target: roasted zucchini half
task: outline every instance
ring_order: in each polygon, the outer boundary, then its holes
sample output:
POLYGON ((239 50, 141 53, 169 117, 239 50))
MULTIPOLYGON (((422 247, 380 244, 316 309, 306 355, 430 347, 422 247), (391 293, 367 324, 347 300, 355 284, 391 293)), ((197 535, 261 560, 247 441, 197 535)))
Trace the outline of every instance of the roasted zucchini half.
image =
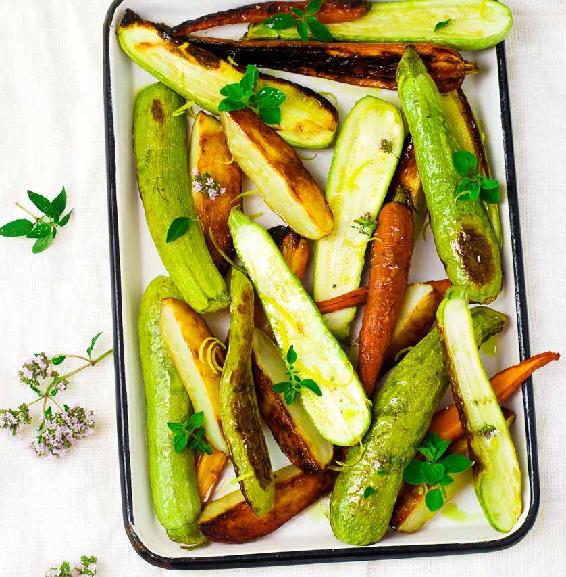
MULTIPOLYGON (((508 7, 495 0, 405 0, 401 2, 372 2, 369 11, 362 17, 350 22, 328 24, 328 28, 335 41, 373 42, 379 43, 388 42, 431 43, 450 46, 459 50, 480 50, 494 46, 507 36, 512 26, 512 15, 508 7), (436 25, 448 21, 443 27, 436 25)), ((282 30, 274 30, 263 24, 250 25, 246 37, 250 39, 267 38, 298 39, 298 33, 294 27, 282 30)))
MULTIPOLYGON (((125 53, 135 62, 163 83, 188 100, 194 102, 209 112, 217 114, 219 105, 223 98, 219 91, 226 85, 239 82, 243 75, 242 71, 209 52, 171 36, 170 29, 142 19, 131 10, 127 10, 117 30, 119 42, 125 53)), ((277 129, 282 138, 293 145, 305 148, 326 148, 333 142, 337 126, 337 112, 327 99, 308 89, 285 80, 262 74, 257 86, 277 88, 287 96, 281 107, 281 121, 277 129)))
MULTIPOLYGON (((376 218, 385 197, 403 148, 405 133, 401 113, 395 106, 373 96, 366 96, 357 102, 344 121, 335 149, 326 191, 326 197, 334 215, 334 229, 330 235, 316 243, 313 280, 313 292, 315 301, 324 301, 346 293, 359 287, 367 246, 374 231, 376 218)), ((357 310, 353 307, 325 315, 326 324, 339 340, 348 339, 351 325, 357 310)))
POLYGON ((359 379, 342 348, 330 332, 312 300, 298 279, 292 274, 281 253, 266 231, 237 209, 233 209, 230 216, 229 223, 236 250, 253 282, 281 351, 286 355, 292 345, 298 357, 294 365, 302 379, 315 381, 320 389, 320 396, 307 388, 300 389, 300 400, 320 434, 331 443, 343 446, 350 446, 358 443, 369 426, 370 416, 369 403, 359 379))
POLYGON ((522 513, 522 477, 514 445, 498 401, 480 360, 475 339, 471 314, 466 296, 466 288, 453 286, 447 293, 437 312, 437 319, 455 400, 474 463, 474 485, 478 499, 489 522, 497 531, 510 532, 522 513))
POLYGON ((231 296, 229 344, 220 384, 220 406, 223 429, 236 476, 239 480, 240 488, 250 506, 256 515, 263 516, 273 507, 275 496, 275 487, 270 458, 262 428, 252 374, 251 361, 252 336, 254 327, 254 291, 251 283, 244 273, 233 267, 230 277, 230 292, 231 296))

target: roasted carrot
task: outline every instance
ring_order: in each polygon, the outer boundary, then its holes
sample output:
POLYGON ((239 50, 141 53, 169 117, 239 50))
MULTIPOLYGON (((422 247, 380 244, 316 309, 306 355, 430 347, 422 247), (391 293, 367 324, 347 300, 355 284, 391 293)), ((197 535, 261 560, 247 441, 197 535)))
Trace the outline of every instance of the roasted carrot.
POLYGON ((404 298, 413 247, 413 217, 410 201, 405 191, 399 191, 391 202, 386 203, 379 214, 372 248, 367 303, 364 311, 359 342, 359 357, 358 372, 367 394, 372 398, 376 382, 404 298))
MULTIPOLYGON (((402 43, 319 42, 315 41, 303 42, 299 40, 235 40, 222 38, 194 37, 185 38, 193 45, 204 49, 222 58, 232 57, 241 67, 250 64, 262 67, 333 80, 346 84, 397 90, 396 69, 407 45, 402 43)), ((416 44, 416 50, 442 93, 450 92, 460 87, 467 74, 477 73, 477 65, 463 59, 459 53, 451 48, 432 44, 416 44)))
MULTIPOLYGON (((183 36, 187 34, 220 26, 245 23, 259 23, 272 16, 279 13, 290 13, 292 8, 304 9, 308 1, 269 1, 267 2, 258 2, 240 7, 205 15, 196 19, 186 21, 172 28, 174 36, 183 36)), ((352 21, 358 19, 369 11, 369 3, 364 0, 326 0, 316 15, 317 19, 323 23, 332 23, 352 21)))
POLYGON ((360 305, 361 304, 366 304, 368 292, 368 287, 360 287, 342 295, 316 303, 321 314, 325 314, 360 305))
POLYGON ((218 450, 214 449, 212 454, 203 454, 199 456, 197 464, 197 480, 200 498, 203 504, 210 500, 228 461, 228 455, 218 450))
MULTIPOLYGON (((518 389, 523 382, 537 369, 547 364, 560 358, 558 353, 550 352, 546 352, 534 356, 525 360, 518 364, 503 370, 492 377, 491 383, 498 400, 502 402, 518 389)), ((455 404, 451 404, 436 413, 433 417, 429 431, 436 432, 441 438, 455 440, 463 435, 463 429, 460 421, 458 412, 455 404)))

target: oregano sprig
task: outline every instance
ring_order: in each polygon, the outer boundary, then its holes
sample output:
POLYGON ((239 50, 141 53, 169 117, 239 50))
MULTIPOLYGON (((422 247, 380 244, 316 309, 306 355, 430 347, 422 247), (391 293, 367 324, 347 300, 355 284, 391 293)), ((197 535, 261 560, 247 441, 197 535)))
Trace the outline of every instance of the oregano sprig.
POLYGON ((200 411, 189 416, 185 422, 178 423, 174 422, 168 422, 168 426, 173 435, 173 443, 175 452, 180 453, 188 447, 196 452, 201 453, 212 454, 212 449, 205 439, 205 430, 203 426, 204 422, 204 413, 200 411))
POLYGON ((305 10, 295 8, 291 8, 292 14, 288 13, 282 13, 276 14, 266 19, 263 23, 266 27, 275 30, 282 30, 295 27, 302 41, 307 43, 310 34, 316 40, 323 42, 332 42, 334 39, 329 29, 315 16, 322 7, 324 0, 312 0, 306 5, 305 10))
POLYGON ((37 403, 41 403, 41 412, 32 446, 38 456, 60 456, 68 452, 77 441, 90 435, 94 429, 94 414, 80 406, 71 407, 59 402, 59 395, 67 389, 73 376, 86 369, 95 366, 112 353, 112 348, 96 357, 91 356, 101 333, 92 338, 85 354, 57 354, 49 357, 45 352, 37 353, 23 365, 18 374, 20 382, 31 389, 36 397, 33 401, 21 403, 17 409, 0 409, 0 429, 8 430, 14 436, 20 433, 26 425, 32 425, 33 419, 30 408, 37 403), (84 362, 76 368, 63 373, 59 368, 67 359, 77 359, 84 362))
POLYGON ((472 466, 472 461, 463 454, 453 453, 443 456, 450 444, 451 440, 443 440, 435 433, 431 433, 426 438, 423 445, 416 449, 426 460, 415 459, 406 467, 403 477, 406 482, 413 485, 424 485, 427 490, 425 501, 427 508, 431 511, 436 511, 444 505, 445 497, 445 487, 453 482, 452 474, 462 473, 472 466))
POLYGON ((64 214, 67 202, 67 195, 64 186, 59 194, 51 201, 44 196, 31 191, 27 193, 29 199, 42 214, 38 216, 19 203, 15 205, 28 214, 33 220, 25 218, 13 220, 0 227, 0 236, 9 237, 25 237, 35 239, 32 249, 33 254, 39 253, 47 249, 52 243, 59 229, 67 225, 73 211, 69 211, 64 214))
POLYGON ((354 220, 354 224, 350 226, 356 229, 359 233, 368 237, 371 238, 376 227, 376 222, 375 218, 372 218, 370 213, 366 212, 361 216, 354 220))
POLYGON ((249 107, 257 111, 261 119, 267 124, 278 125, 281 121, 281 115, 280 106, 285 101, 286 97, 285 93, 273 87, 265 86, 258 89, 259 72, 256 66, 252 65, 248 65, 244 74, 239 83, 235 83, 226 85, 220 90, 220 94, 225 97, 220 103, 218 108, 219 112, 227 112, 239 110, 249 107))
POLYGON ((500 199, 499 182, 495 179, 488 178, 480 173, 478 160, 474 154, 464 150, 460 150, 453 153, 453 164, 456 171, 461 178, 456 187, 455 194, 459 200, 474 201, 482 200, 490 204, 497 204, 500 199))
POLYGON ((275 392, 283 394, 285 402, 290 405, 294 403, 302 388, 304 387, 310 390, 318 396, 322 396, 322 392, 319 386, 314 380, 301 378, 295 365, 298 357, 292 344, 288 350, 286 355, 285 362, 287 369, 288 380, 273 384, 272 387, 275 392))
POLYGON ((96 576, 97 572, 96 565, 98 559, 94 556, 90 556, 82 555, 80 559, 80 564, 75 564, 73 568, 68 561, 63 561, 60 566, 51 568, 45 573, 45 577, 67 577, 96 576))

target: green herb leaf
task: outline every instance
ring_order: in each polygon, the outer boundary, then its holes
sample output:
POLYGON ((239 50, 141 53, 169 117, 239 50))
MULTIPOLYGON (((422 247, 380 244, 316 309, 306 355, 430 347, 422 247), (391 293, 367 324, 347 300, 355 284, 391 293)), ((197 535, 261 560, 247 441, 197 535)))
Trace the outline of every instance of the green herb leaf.
POLYGON ((332 42, 334 39, 329 29, 322 23, 318 19, 313 17, 308 17, 307 21, 310 31, 315 40, 322 42, 332 42))
POLYGON ((53 218, 57 221, 60 217, 66 207, 67 199, 66 191, 64 186, 61 191, 55 198, 51 203, 51 207, 53 212, 53 218))
POLYGON ((366 487, 364 491, 363 496, 366 500, 368 498, 371 496, 376 493, 376 491, 373 487, 369 486, 367 487, 366 487))
POLYGON ((228 99, 228 98, 221 101, 218 107, 219 112, 229 112, 233 111, 240 110, 246 107, 246 104, 240 100, 228 99))
POLYGON ((166 239, 166 243, 172 242, 183 236, 189 229, 191 223, 191 219, 187 217, 179 217, 174 219, 170 226, 168 230, 166 239))
POLYGON ((276 30, 282 30, 294 27, 296 23, 296 19, 290 14, 281 13, 283 14, 277 14, 266 19, 263 23, 268 28, 276 30))
POLYGON ((33 204, 42 212, 46 215, 53 218, 56 213, 53 209, 51 202, 44 196, 28 190, 28 197, 33 204))
POLYGON ((265 107, 261 106, 258 111, 260 118, 265 124, 274 125, 279 125, 281 121, 281 112, 279 108, 271 107, 265 107))
POLYGON ((439 483, 441 486, 445 486, 450 484, 454 482, 453 478, 449 475, 445 475, 439 482, 439 483))
POLYGON ((284 381, 272 385, 272 388, 275 392, 280 393, 285 393, 289 388, 290 384, 288 381, 284 381))
POLYGON ((446 19, 447 20, 437 22, 434 28, 435 33, 436 32, 446 27, 447 26, 452 22, 453 22, 453 19, 450 18, 446 19))
POLYGON ((427 447, 417 447, 417 451, 423 455, 428 462, 434 462, 435 459, 433 450, 427 447))
POLYGON ((91 340, 90 344, 86 350, 86 352, 89 358, 91 358, 91 356, 97 341, 99 337, 104 333, 100 332, 94 336, 91 340))
POLYGON ((42 252, 48 248, 52 243, 54 239, 55 234, 53 229, 51 229, 48 234, 44 237, 37 239, 32 248, 32 253, 36 254, 42 252))
POLYGON ((481 191, 480 195, 482 199, 489 204, 498 204, 500 201, 500 194, 499 185, 498 181, 490 179, 483 179, 480 181, 481 191), (492 183, 496 183, 496 187, 492 186, 492 183), (486 188, 486 182, 488 185, 486 188))
POLYGON ((391 140, 385 138, 381 140, 380 145, 380 150, 387 154, 393 154, 393 148, 391 140))
POLYGON ((34 223, 26 219, 18 219, 7 223, 0 228, 0 236, 9 237, 19 237, 26 236, 32 231, 34 227, 34 223))
POLYGON ((425 478, 422 469, 423 461, 415 459, 405 468, 403 475, 403 479, 408 483, 412 485, 419 485, 425 482, 425 478))
POLYGON ((474 176, 477 171, 478 162, 475 156, 471 153, 464 150, 460 150, 453 153, 453 163, 454 167, 460 176, 467 177, 474 176))
POLYGON ((438 483, 443 477, 445 473, 445 466, 441 463, 434 463, 426 462, 421 464, 421 470, 425 479, 425 482, 429 485, 433 485, 438 483))
POLYGON ((60 355, 53 357, 51 360, 51 364, 55 365, 56 366, 61 364, 66 358, 66 356, 64 355, 60 355))
POLYGON ((376 227, 376 221, 368 211, 367 213, 356 219, 355 218, 353 226, 351 227, 357 229, 359 233, 370 238, 372 235, 376 227))
POLYGON ((297 31, 299 35, 299 36, 303 42, 307 42, 309 40, 309 36, 308 25, 304 20, 300 20, 297 24, 297 31))
POLYGON ((447 473, 460 473, 465 471, 472 466, 472 462, 469 458, 464 455, 456 453, 448 454, 442 461, 447 473))
POLYGON ((324 0, 312 0, 307 4, 306 9, 306 15, 308 16, 312 16, 319 11, 322 6, 324 0))
POLYGON ((70 210, 67 214, 60 219, 58 224, 60 228, 61 227, 65 226, 68 223, 73 212, 73 210, 70 210))
POLYGON ((291 11, 299 18, 304 18, 305 16, 305 12, 300 9, 296 8, 291 8, 291 11))
POLYGON ((300 384, 310 390, 318 396, 322 396, 322 392, 320 388, 316 382, 314 380, 310 379, 302 379, 300 384))
POLYGON ((200 412, 193 413, 190 417, 188 421, 188 426, 194 428, 192 429, 196 429, 200 427, 204 424, 204 412, 202 411, 198 411, 200 412))
POLYGON ((252 65, 247 65, 244 75, 240 81, 240 86, 243 92, 251 94, 256 87, 259 76, 259 72, 256 66, 252 65))
POLYGON ((291 345, 287 351, 286 360, 288 364, 292 364, 296 362, 298 358, 298 356, 294 349, 293 345, 291 345))
POLYGON ((49 235, 52 230, 54 231, 53 227, 47 223, 41 222, 37 222, 31 231, 27 234, 27 238, 44 238, 49 235))
POLYGON ((428 509, 432 512, 439 510, 444 504, 444 498, 442 492, 440 488, 436 488, 428 491, 425 497, 425 502, 428 509))
POLYGON ((174 437, 174 449, 176 453, 181 453, 187 446, 189 438, 187 431, 181 431, 183 432, 176 433, 174 437))
POLYGON ((286 98, 286 94, 279 90, 275 88, 266 86, 260 89, 255 96, 257 106, 270 108, 271 107, 278 107, 284 102, 286 98))
POLYGON ((169 429, 174 433, 176 433, 181 432, 185 430, 185 425, 182 423, 168 422, 167 424, 169 429))

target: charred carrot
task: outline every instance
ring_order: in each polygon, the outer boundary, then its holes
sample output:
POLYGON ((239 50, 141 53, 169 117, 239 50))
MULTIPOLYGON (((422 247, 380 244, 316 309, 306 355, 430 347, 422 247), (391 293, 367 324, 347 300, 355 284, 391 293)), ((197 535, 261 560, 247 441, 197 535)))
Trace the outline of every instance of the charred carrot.
POLYGON ((361 287, 359 288, 348 292, 342 295, 316 303, 321 314, 325 314, 341 310, 366 303, 368 294, 368 287, 361 287))
MULTIPOLYGON (((205 15, 196 19, 186 21, 172 28, 174 36, 183 36, 187 34, 220 26, 245 23, 260 23, 270 17, 280 13, 291 13, 292 8, 304 10, 308 1, 269 1, 267 2, 258 2, 236 8, 205 15)), ((324 24, 353 21, 366 14, 369 9, 369 3, 364 0, 326 0, 316 14, 317 19, 324 24)))
POLYGON ((200 498, 203 504, 210 500, 228 461, 228 455, 215 449, 212 454, 201 454, 197 463, 197 480, 200 498))
MULTIPOLYGON (((560 358, 558 353, 550 352, 546 352, 534 356, 525 360, 518 364, 503 370, 496 374, 490 381, 499 402, 502 402, 515 392, 526 379, 537 369, 547 364, 560 358)), ((441 438, 454 440, 460 437, 464 434, 457 409, 455 404, 451 404, 436 413, 433 417, 429 431, 437 433, 441 438)))
POLYGON ((413 247, 413 214, 406 193, 401 192, 395 195, 394 200, 383 207, 378 217, 376 233, 372 248, 367 304, 364 312, 359 342, 360 350, 358 369, 361 381, 369 397, 372 397, 383 360, 389 346, 392 334, 404 297, 413 247))

